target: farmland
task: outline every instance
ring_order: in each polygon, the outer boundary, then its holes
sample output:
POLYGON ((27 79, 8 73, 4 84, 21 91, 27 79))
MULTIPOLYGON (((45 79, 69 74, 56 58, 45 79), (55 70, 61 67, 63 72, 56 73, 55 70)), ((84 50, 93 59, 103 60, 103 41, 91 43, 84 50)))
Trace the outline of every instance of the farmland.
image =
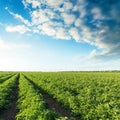
POLYGON ((120 118, 120 72, 20 72, 22 73, 14 72, 1 72, 0 75, 0 120, 119 120, 120 118))

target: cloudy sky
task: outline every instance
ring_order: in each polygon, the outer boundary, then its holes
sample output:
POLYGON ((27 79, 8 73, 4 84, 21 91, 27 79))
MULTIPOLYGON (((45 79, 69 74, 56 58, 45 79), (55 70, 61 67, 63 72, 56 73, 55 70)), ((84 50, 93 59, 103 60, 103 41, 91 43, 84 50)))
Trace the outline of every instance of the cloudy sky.
POLYGON ((0 0, 0 70, 27 70, 47 71, 70 70, 120 70, 120 0, 0 0))

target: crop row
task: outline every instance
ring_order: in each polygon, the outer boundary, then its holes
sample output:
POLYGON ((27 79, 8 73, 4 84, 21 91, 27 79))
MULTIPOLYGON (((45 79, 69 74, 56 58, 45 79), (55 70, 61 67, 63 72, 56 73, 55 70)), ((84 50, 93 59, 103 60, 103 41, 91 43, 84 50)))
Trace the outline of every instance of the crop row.
POLYGON ((11 98, 13 96, 10 96, 10 94, 15 85, 17 77, 18 77, 18 74, 17 74, 13 76, 8 79, 7 78, 5 82, 4 80, 4 82, 0 84, 0 111, 9 107, 11 98))
POLYGON ((60 116, 60 115, 53 110, 47 108, 47 106, 45 102, 41 93, 36 89, 35 88, 23 75, 20 75, 19 84, 19 92, 18 107, 19 111, 17 115, 16 116, 16 120, 65 120, 65 118, 60 116))
POLYGON ((16 74, 12 73, 10 74, 1 76, 0 79, 0 84, 7 80, 16 74))
POLYGON ((1 73, 0 71, 0 79, 7 76, 14 74, 12 73, 1 73))
POLYGON ((72 112, 73 116, 78 116, 83 120, 88 120, 86 119, 92 120, 96 120, 101 119, 105 120, 106 119, 114 119, 119 120, 120 118, 120 73, 116 73, 108 72, 110 73, 102 72, 98 72, 94 73, 90 72, 86 73, 85 72, 81 73, 77 72, 71 73, 73 72, 67 73, 68 72, 64 73, 25 73, 28 77, 40 87, 46 91, 51 95, 62 105, 67 109, 68 109, 72 112))
POLYGON ((15 73, 11 72, 0 72, 0 78, 3 77, 13 74, 15 73))

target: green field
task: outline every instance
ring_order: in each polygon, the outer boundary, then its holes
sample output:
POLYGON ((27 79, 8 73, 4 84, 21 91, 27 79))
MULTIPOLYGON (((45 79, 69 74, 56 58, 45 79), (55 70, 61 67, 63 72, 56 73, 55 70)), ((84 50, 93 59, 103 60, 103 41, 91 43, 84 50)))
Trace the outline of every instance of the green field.
POLYGON ((0 120, 120 120, 120 72, 24 72, 20 73, 16 72, 1 72, 0 75, 0 120))

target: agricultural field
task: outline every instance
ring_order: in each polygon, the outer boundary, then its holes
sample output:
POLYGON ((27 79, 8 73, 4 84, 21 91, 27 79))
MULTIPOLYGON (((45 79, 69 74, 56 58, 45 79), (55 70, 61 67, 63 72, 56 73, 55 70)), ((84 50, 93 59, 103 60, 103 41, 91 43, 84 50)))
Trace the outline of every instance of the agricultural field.
POLYGON ((1 71, 0 76, 0 120, 120 120, 120 72, 20 72, 22 73, 14 72, 8 72, 6 73, 1 71))

